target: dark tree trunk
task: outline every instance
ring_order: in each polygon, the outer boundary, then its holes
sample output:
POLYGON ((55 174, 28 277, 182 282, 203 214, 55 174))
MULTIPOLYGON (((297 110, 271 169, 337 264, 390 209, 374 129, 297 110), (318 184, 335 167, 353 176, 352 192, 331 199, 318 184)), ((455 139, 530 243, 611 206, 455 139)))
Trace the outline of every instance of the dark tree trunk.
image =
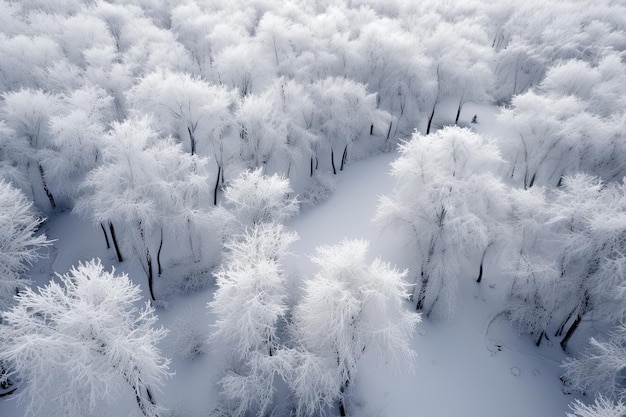
POLYGON ((219 188, 220 178, 221 173, 222 169, 221 165, 218 165, 218 171, 215 184, 214 191, 214 206, 218 205, 217 204, 217 197, 219 188))
POLYGON ((437 101, 436 101, 433 106, 431 113, 428 119, 427 129, 426 131, 426 135, 430 134, 432 123, 434 116, 437 104, 438 104, 437 101))
POLYGON ((155 412, 157 407, 155 400, 150 388, 144 384, 141 378, 142 377, 138 378, 138 383, 132 383, 126 374, 124 376, 126 381, 131 387, 135 395, 136 401, 140 410, 145 417, 152 417, 157 416, 155 412), (141 392, 145 392, 145 395, 141 392), (143 397, 147 397, 147 400, 143 397))
POLYGON ((554 335, 555 337, 560 336, 563 334, 564 329, 566 325, 574 315, 576 311, 576 307, 574 307, 567 316, 561 323, 554 335))
POLYGON ((101 228, 106 242, 106 245, 107 249, 110 249, 110 244, 106 230, 103 224, 104 223, 100 223, 101 228))
POLYGON ((388 130, 386 137, 386 141, 388 141, 390 137, 392 126, 392 124, 394 123, 390 122, 388 130))
POLYGON ((440 96, 440 79, 439 64, 436 69, 437 79, 437 93, 430 116, 429 117, 427 126, 426 135, 428 135, 429 134, 431 129, 432 123, 436 109, 440 96))
POLYGON ((310 175, 312 178, 314 171, 314 166, 313 157, 311 157, 310 162, 310 175))
POLYGON ((567 346, 569 341, 575 332, 578 328, 582 320, 583 316, 587 313, 589 304, 589 296, 586 291, 583 300, 579 308, 576 318, 570 327, 561 341, 560 345, 563 351, 567 351, 567 346))
POLYGON ((563 182, 564 177, 562 176, 560 176, 558 182, 556 186, 559 187, 561 187, 563 182))
POLYGON ((342 398, 340 398, 339 401, 339 409, 340 415, 341 417, 345 417, 346 415, 346 413, 344 403, 342 398))
POLYGON ((57 208, 55 200, 47 185, 45 178, 44 170, 42 165, 38 162, 38 167, 42 183, 43 189, 49 201, 52 208, 53 209, 57 208))
POLYGON ((433 301, 430 307, 426 313, 426 317, 429 318, 430 318, 439 299, 439 295, 437 295, 433 301))
POLYGON ((458 125, 458 123, 460 116, 461 110, 464 102, 460 101, 458 107, 455 120, 455 125, 458 125))
POLYGON ((151 255, 149 250, 146 250, 146 270, 148 281, 149 290, 151 298, 154 302, 156 299, 154 293, 153 283, 154 279, 152 264, 152 260, 151 255))
POLYGON ((344 396, 346 384, 343 384, 340 388, 340 392, 341 394, 339 400, 339 409, 340 415, 341 417, 345 417, 346 415, 344 400, 343 398, 344 396))
POLYGON ((347 153, 348 145, 346 145, 343 152, 341 164, 340 169, 340 171, 343 171, 345 163, 346 163, 347 159, 347 153))
POLYGON ((479 272, 478 277, 476 281, 477 283, 481 283, 483 275, 484 263, 485 258, 487 251, 490 246, 489 244, 485 249, 482 254, 479 268, 479 272))
POLYGON ((160 242, 159 247, 157 253, 157 260, 158 272, 158 276, 161 276, 162 272, 161 259, 161 253, 163 245, 163 229, 160 229, 160 242))
POLYGON ((116 236, 114 227, 112 222, 109 221, 108 226, 109 224, 109 229, 110 231, 113 244, 116 254, 118 261, 119 262, 123 262, 123 259, 119 246, 116 236))
POLYGON ((575 332, 578 328, 582 319, 582 315, 579 314, 574 321, 563 338, 560 343, 560 345, 563 351, 567 351, 567 346, 569 341, 575 332))
POLYGON ((422 267, 421 276, 420 274, 421 280, 420 278, 421 282, 420 291, 419 289, 416 305, 416 310, 422 310, 424 307, 425 297, 429 279, 428 274, 426 274, 422 267))
POLYGON ((372 124, 371 123, 370 130, 370 136, 374 135, 373 134, 374 125, 372 124))
POLYGON ((187 128, 190 139, 191 155, 195 155, 196 153, 196 141, 194 136, 190 128, 188 126, 187 128))
POLYGON ((528 188, 532 188, 534 184, 536 177, 536 172, 531 178, 531 179, 528 185, 528 188))
POLYGON ((545 330, 542 330, 539 335, 535 342, 535 344, 538 348, 539 347, 543 338, 545 334, 545 330))
MULTIPOLYGON (((422 263, 421 272, 421 286, 419 291, 416 309, 419 310, 423 309, 425 306, 425 299, 427 288, 429 281, 429 275, 424 270, 425 267, 429 265, 431 261, 434 254, 436 242, 436 237, 432 235, 429 244, 429 248, 426 260, 422 263)), ((446 213, 446 209, 442 208, 438 216, 438 226, 440 232, 445 221, 446 213)), ((432 310, 438 299, 438 295, 435 300, 432 304, 428 313, 429 316, 432 310)))
POLYGON ((336 169, 334 159, 334 152, 332 148, 331 149, 331 165, 332 163, 333 174, 336 175, 336 169))

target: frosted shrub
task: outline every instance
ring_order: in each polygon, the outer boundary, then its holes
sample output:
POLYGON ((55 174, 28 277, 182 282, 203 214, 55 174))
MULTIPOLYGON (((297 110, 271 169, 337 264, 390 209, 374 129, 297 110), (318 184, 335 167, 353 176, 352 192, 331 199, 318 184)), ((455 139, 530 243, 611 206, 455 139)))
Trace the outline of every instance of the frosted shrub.
POLYGON ((209 346, 208 342, 209 338, 209 331, 203 323, 199 322, 190 309, 187 309, 176 319, 170 334, 172 341, 171 345, 174 351, 184 358, 191 360, 208 352, 209 346))

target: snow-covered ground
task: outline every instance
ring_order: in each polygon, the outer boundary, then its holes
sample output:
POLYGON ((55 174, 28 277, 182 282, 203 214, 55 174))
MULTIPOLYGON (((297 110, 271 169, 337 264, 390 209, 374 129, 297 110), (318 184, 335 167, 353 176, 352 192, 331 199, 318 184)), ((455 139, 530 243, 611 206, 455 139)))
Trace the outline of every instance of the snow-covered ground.
MULTIPOLYGON (((433 322, 426 320, 419 324, 412 343, 418 354, 417 368, 414 373, 395 374, 383 366, 373 366, 367 355, 360 361, 357 382, 351 388, 347 412, 356 417, 401 417, 405 416, 452 417, 505 417, 564 416, 573 397, 562 393, 559 364, 564 357, 557 345, 536 348, 530 338, 520 335, 499 315, 504 286, 491 262, 482 283, 477 285, 472 278, 477 272, 468 268, 462 280, 457 310, 449 321, 433 322)), ((408 255, 392 232, 379 230, 371 223, 379 196, 392 191, 393 181, 389 173, 389 165, 397 155, 393 152, 350 164, 336 178, 336 191, 327 201, 302 213, 288 225, 301 236, 293 246, 285 267, 292 275, 292 288, 297 291, 302 279, 312 276, 316 270, 308 258, 318 245, 335 244, 346 238, 362 238, 370 241, 370 258, 379 257, 401 268, 408 266, 408 255)), ((185 323, 191 322, 200 333, 208 329, 213 320, 206 306, 216 288, 210 287, 191 295, 177 296, 169 300, 167 308, 158 310, 161 324, 171 331, 160 348, 172 359, 171 370, 174 374, 157 395, 157 402, 169 408, 178 416, 207 416, 217 402, 216 381, 222 369, 220 358, 210 351, 191 361, 176 353, 176 339, 185 323)), ((64 273, 77 261, 100 257, 105 265, 128 273, 135 282, 140 284, 148 300, 146 278, 137 262, 130 260, 118 265, 112 251, 107 251, 100 232, 67 212, 53 217, 46 226, 48 237, 57 240, 49 258, 41 261, 33 270, 33 278, 39 286, 51 277, 51 271, 64 273)), ((467 105, 463 113, 466 119, 478 113, 477 131, 498 132, 497 124, 491 123, 497 110, 493 108, 467 105)), ((140 415, 130 389, 127 396, 106 410, 110 416, 140 415)), ((0 417, 21 417, 24 409, 14 401, 4 400, 0 402, 0 417)))

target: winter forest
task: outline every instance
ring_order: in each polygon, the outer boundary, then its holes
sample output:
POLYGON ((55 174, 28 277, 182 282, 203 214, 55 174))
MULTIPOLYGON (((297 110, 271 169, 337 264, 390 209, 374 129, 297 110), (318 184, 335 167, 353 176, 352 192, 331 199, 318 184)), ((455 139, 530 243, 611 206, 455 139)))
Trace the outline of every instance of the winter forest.
POLYGON ((0 0, 0 416, 259 417, 399 417, 502 416, 623 417, 626 410, 626 4, 613 0, 421 0, 0 0))

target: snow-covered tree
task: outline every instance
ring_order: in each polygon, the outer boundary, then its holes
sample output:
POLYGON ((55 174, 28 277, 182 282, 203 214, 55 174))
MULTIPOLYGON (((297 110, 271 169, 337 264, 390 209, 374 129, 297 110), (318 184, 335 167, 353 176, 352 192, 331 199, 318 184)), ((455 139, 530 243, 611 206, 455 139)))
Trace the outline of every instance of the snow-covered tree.
POLYGON ((262 94, 250 94, 243 98, 236 114, 236 119, 240 129, 240 156, 245 166, 249 169, 254 169, 268 166, 273 156, 284 152, 287 146, 287 120, 272 101, 272 90, 268 90, 262 94))
POLYGON ((428 119, 427 134, 429 134, 438 101, 448 97, 453 97, 458 100, 455 123, 458 124, 463 104, 468 101, 483 102, 489 101, 493 74, 491 70, 491 64, 493 57, 493 49, 489 46, 484 27, 475 20, 461 19, 457 22, 440 22, 432 34, 426 39, 425 54, 433 60, 432 65, 436 68, 437 88, 438 93, 428 119))
POLYGON ((499 117, 502 123, 508 126, 516 135, 503 145, 503 152, 511 163, 511 177, 518 183, 525 187, 531 187, 536 184, 553 186, 558 184, 564 172, 576 172, 567 165, 577 163, 576 159, 580 154, 577 150, 581 145, 580 138, 572 134, 571 129, 578 121, 578 117, 584 110, 584 106, 574 97, 556 97, 542 95, 532 91, 514 97, 510 108, 503 109, 499 117))
POLYGON ((404 233, 415 261, 414 277, 416 285, 413 297, 418 309, 423 309, 427 315, 448 316, 455 307, 461 259, 472 259, 475 255, 481 256, 494 241, 495 226, 489 226, 494 220, 503 217, 501 199, 505 188, 492 171, 498 169, 501 160, 498 149, 483 137, 466 129, 449 126, 428 137, 415 132, 413 139, 400 146, 400 156, 392 165, 392 174, 396 179, 396 187, 391 195, 382 197, 374 220, 384 227, 396 227, 404 233))
POLYGON ((153 280, 156 272, 161 275, 161 251, 163 247, 164 232, 169 232, 176 238, 188 237, 189 250, 195 260, 203 259, 194 243, 208 228, 208 213, 201 207, 202 195, 206 193, 207 185, 206 159, 184 152, 181 145, 170 139, 159 138, 147 118, 127 120, 123 123, 114 123, 112 131, 104 138, 103 163, 91 172, 84 182, 85 191, 73 210, 97 224, 107 224, 120 262, 122 258, 113 225, 122 227, 122 242, 126 249, 136 255, 146 272, 151 296, 155 299, 153 280))
POLYGON ((285 230, 282 225, 274 223, 262 223, 253 226, 225 245, 226 252, 222 267, 215 275, 218 288, 209 306, 217 318, 211 339, 225 350, 228 363, 226 374, 220 381, 226 407, 232 410, 234 416, 244 415, 248 410, 259 416, 266 416, 273 404, 276 378, 285 378, 290 370, 289 351, 283 348, 279 335, 279 328, 285 325, 285 316, 288 310, 285 277, 279 262, 290 244, 298 238, 296 234, 285 230))
POLYGON ((44 220, 37 216, 32 207, 32 202, 28 201, 24 194, 10 184, 0 180, 0 311, 4 310, 11 306, 15 295, 26 287, 29 281, 23 275, 31 264, 42 256, 40 250, 50 244, 44 233, 36 233, 44 220))
POLYGON ((580 392, 603 396, 612 400, 622 399, 626 393, 626 325, 622 323, 605 338, 601 337, 592 337, 589 341, 590 346, 577 356, 567 358, 562 365, 565 370, 563 378, 568 388, 580 392))
POLYGON ((316 123, 315 128, 319 131, 319 135, 324 141, 330 154, 330 158, 333 174, 337 173, 336 153, 342 152, 339 168, 342 171, 347 160, 349 149, 353 142, 363 134, 371 132, 372 126, 378 130, 386 132, 389 125, 390 117, 388 113, 376 107, 376 96, 367 92, 365 85, 343 78, 327 78, 317 82, 312 86, 311 95, 315 105, 315 117, 316 123))
POLYGON ((203 147, 201 154, 207 153, 206 146, 220 140, 223 133, 231 118, 230 110, 233 104, 233 97, 225 88, 212 85, 198 78, 193 77, 187 74, 162 70, 148 74, 135 86, 128 93, 130 105, 136 110, 144 114, 153 114, 156 125, 165 133, 169 134, 179 139, 192 154, 198 153, 198 145, 203 147))
POLYGON ((626 228, 624 212, 624 184, 605 185, 598 178, 581 174, 571 177, 565 177, 561 188, 550 194, 548 200, 544 192, 527 192, 511 193, 512 200, 513 233, 520 237, 518 247, 513 248, 509 271, 513 278, 509 302, 510 317, 526 332, 535 334, 538 345, 543 336, 551 337, 548 330, 556 337, 561 337, 560 346, 565 350, 570 340, 585 318, 611 323, 619 322, 626 319, 626 308, 620 300, 620 290, 625 284, 623 271, 626 266, 626 258, 623 253, 624 232, 626 228))
MULTIPOLYGON (((399 25, 396 19, 386 18, 374 19, 363 26, 356 41, 355 50, 357 59, 352 59, 348 62, 350 73, 353 78, 366 84, 370 92, 376 92, 377 106, 390 112, 397 119, 389 121, 395 127, 394 132, 410 133, 417 124, 419 112, 417 101, 421 85, 424 80, 419 74, 423 72, 424 62, 428 62, 421 50, 416 48, 417 39, 414 34, 399 25)), ((391 124, 387 130, 380 133, 391 135, 391 124)))
POLYGON ((320 269, 313 279, 306 281, 303 298, 296 307, 294 314, 295 336, 302 346, 290 384, 296 398, 298 415, 311 416, 338 401, 341 416, 345 416, 345 389, 355 380, 357 371, 356 364, 365 352, 373 352, 376 358, 404 369, 411 369, 415 355, 410 346, 409 340, 416 324, 420 321, 420 316, 407 308, 404 302, 408 298, 407 285, 404 280, 406 272, 400 272, 378 258, 369 264, 365 261, 369 242, 362 240, 345 240, 338 245, 318 247, 313 261, 320 269))
POLYGON ((511 238, 505 248, 503 258, 508 260, 502 263, 504 272, 511 280, 507 306, 509 319, 515 323, 521 331, 536 336, 535 342, 538 346, 545 336, 559 302, 552 296, 554 290, 559 291, 560 267, 557 260, 545 255, 554 253, 554 243, 557 239, 553 229, 549 226, 551 218, 550 206, 544 189, 535 187, 530 189, 511 189, 507 196, 509 205, 508 218, 506 224, 510 230, 511 238))
POLYGON ((565 335, 561 341, 562 348, 566 349, 568 342, 581 323, 582 319, 592 312, 596 320, 605 320, 610 323, 626 320, 626 307, 621 301, 618 290, 626 284, 623 271, 626 266, 626 256, 623 251, 624 239, 626 232, 626 185, 622 183, 606 187, 599 179, 583 174, 565 178, 563 189, 556 193, 554 210, 559 221, 556 225, 562 246, 561 258, 563 282, 559 291, 555 293, 566 312, 563 316, 563 323, 568 323, 570 327, 564 326, 565 335))
POLYGON ((42 210, 56 209, 57 205, 51 188, 53 184, 48 184, 48 179, 45 170, 45 165, 49 155, 50 139, 49 120, 58 110, 59 98, 41 90, 23 89, 18 91, 11 92, 2 96, 3 100, 0 115, 4 120, 13 133, 14 137, 6 143, 4 152, 12 158, 12 162, 18 165, 24 172, 30 183, 35 204, 42 210))
POLYGON ((622 402, 613 402, 599 395, 595 400, 593 404, 587 405, 579 400, 575 400, 570 406, 572 413, 567 413, 567 417, 623 417, 626 412, 626 405, 622 402))
POLYGON ((277 76, 276 69, 272 62, 274 58, 263 54, 263 49, 256 38, 240 35, 237 39, 235 43, 224 48, 216 58, 216 63, 220 81, 229 87, 238 91, 240 97, 244 97, 250 94, 257 93, 261 93, 271 82, 277 76))
POLYGON ((15 306, 2 314, 3 323, 0 327, 0 359, 9 369, 8 377, 14 376, 20 383, 19 397, 26 402, 28 415, 95 416, 102 407, 118 398, 126 390, 134 398, 145 417, 157 417, 163 409, 156 404, 153 387, 160 385, 168 375, 168 360, 161 355, 157 345, 167 331, 156 327, 157 318, 152 307, 147 304, 142 308, 137 305, 141 298, 139 287, 132 284, 128 276, 105 271, 100 262, 94 260, 72 268, 68 274, 58 276, 60 283, 53 281, 36 292, 28 288, 17 296, 15 306))
POLYGON ((15 36, 6 36, 3 32, 0 36, 0 49, 4 58, 0 64, 0 71, 2 75, 0 79, 0 92, 16 91, 22 88, 40 88, 46 83, 45 69, 58 60, 62 59, 62 52, 60 47, 54 40, 47 36, 31 36, 22 33, 15 36))
POLYGON ((53 149, 50 156, 46 161, 47 173, 54 181, 55 187, 62 193, 76 198, 78 183, 83 179, 87 172, 94 168, 101 160, 100 150, 107 125, 111 121, 113 110, 112 105, 113 99, 102 88, 92 87, 85 87, 74 91, 62 99, 60 113, 50 118, 50 132, 51 136, 50 145, 53 149))
MULTIPOLYGON (((309 156, 313 162, 313 147, 319 138, 311 129, 315 109, 314 104, 306 87, 294 81, 280 78, 270 88, 270 96, 277 111, 285 121, 286 129, 286 140, 280 152, 275 152, 288 164, 284 175, 289 178, 294 164, 309 156)), ((309 174, 313 175, 313 163, 309 174)))
POLYGON ((227 220, 223 226, 232 226, 238 231, 264 223, 282 223, 298 213, 298 200, 292 196, 289 180, 277 174, 269 176, 263 175, 262 168, 244 172, 230 183, 224 192, 224 208, 222 212, 227 220))
POLYGON ((128 100, 136 113, 153 115, 155 127, 165 133, 171 135, 181 141, 191 154, 212 155, 217 166, 214 201, 216 205, 218 185, 223 178, 227 153, 224 135, 233 118, 233 109, 236 97, 232 92, 221 86, 212 85, 201 79, 190 76, 189 74, 160 70, 147 75, 128 92, 128 100))

